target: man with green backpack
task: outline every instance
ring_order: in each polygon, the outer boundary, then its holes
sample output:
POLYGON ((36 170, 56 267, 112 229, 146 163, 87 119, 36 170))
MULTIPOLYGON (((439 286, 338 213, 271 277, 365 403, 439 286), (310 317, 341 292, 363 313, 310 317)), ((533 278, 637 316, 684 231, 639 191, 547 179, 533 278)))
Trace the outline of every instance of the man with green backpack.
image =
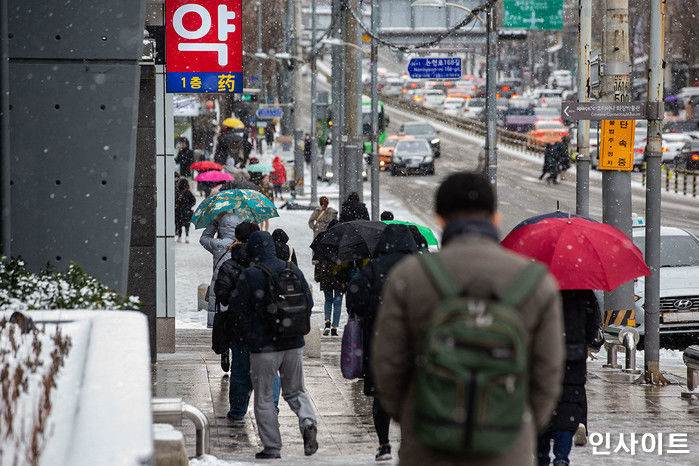
POLYGON ((443 182, 436 195, 436 214, 443 227, 443 247, 439 253, 411 257, 398 264, 391 273, 384 289, 383 304, 378 314, 371 362, 380 400, 388 413, 401 424, 402 438, 400 453, 401 464, 410 465, 438 464, 519 465, 535 464, 536 435, 547 423, 560 394, 564 360, 561 306, 557 285, 544 266, 504 249, 499 245, 497 229, 499 222, 493 191, 486 177, 475 173, 462 172, 451 175, 443 182))

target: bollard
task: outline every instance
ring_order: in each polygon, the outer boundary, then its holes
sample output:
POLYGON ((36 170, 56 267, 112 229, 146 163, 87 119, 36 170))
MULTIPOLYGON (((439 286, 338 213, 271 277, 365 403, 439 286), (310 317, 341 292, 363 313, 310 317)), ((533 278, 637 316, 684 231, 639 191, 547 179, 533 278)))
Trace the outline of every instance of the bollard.
POLYGON ((621 367, 617 362, 617 357, 618 349, 625 348, 625 365, 623 372, 631 374, 639 374, 642 372, 636 369, 636 346, 640 338, 637 328, 618 325, 610 325, 604 329, 605 347, 607 350, 607 363, 602 367, 616 369, 621 367))
POLYGON ((683 391, 680 396, 683 398, 699 398, 699 345, 693 345, 684 350, 683 356, 683 360, 687 368, 687 391, 683 391))
POLYGON ((687 179, 688 173, 685 171, 682 172, 683 176, 683 195, 686 195, 687 193, 687 179))
POLYGON ((206 293, 209 285, 205 284, 198 285, 197 301, 198 305, 197 306, 197 311, 205 311, 209 308, 206 299, 206 293))
POLYGON ((209 453, 209 423, 208 419, 200 410, 193 406, 183 402, 180 398, 153 398, 152 403, 153 423, 165 423, 173 425, 181 425, 182 418, 186 418, 194 423, 196 431, 196 456, 200 457, 209 453))
POLYGON ((670 170, 665 170, 666 179, 665 180, 665 186, 666 192, 669 192, 669 186, 670 174, 670 170))

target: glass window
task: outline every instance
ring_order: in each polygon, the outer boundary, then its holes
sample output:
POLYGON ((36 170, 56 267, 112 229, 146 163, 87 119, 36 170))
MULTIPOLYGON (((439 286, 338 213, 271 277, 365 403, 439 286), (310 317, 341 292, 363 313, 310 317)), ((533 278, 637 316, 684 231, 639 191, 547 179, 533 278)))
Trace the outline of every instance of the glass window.
MULTIPOLYGON (((699 266, 699 242, 691 236, 665 235, 661 236, 660 253, 660 263, 661 267, 670 267, 699 266)), ((634 243, 645 255, 645 236, 633 238, 634 243)))
POLYGON ((403 140, 398 143, 396 147, 396 152, 405 153, 416 153, 423 154, 426 152, 431 152, 430 148, 424 140, 403 140))

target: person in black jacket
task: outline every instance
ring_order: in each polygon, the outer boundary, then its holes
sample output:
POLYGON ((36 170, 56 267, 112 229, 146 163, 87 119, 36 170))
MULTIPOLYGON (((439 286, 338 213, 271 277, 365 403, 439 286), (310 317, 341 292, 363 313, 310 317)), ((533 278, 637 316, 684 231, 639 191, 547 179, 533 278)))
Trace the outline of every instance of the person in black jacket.
POLYGON ((379 447, 376 457, 376 461, 391 460, 391 447, 389 441, 389 428, 390 418, 381 405, 374 383, 374 378, 369 366, 370 352, 374 335, 374 326, 381 303, 383 286, 392 268, 399 262, 406 257, 417 252, 417 248, 411 232, 407 226, 398 224, 389 224, 383 232, 377 245, 375 256, 350 282, 347 293, 347 308, 350 315, 354 314, 359 317, 363 332, 363 341, 365 365, 364 390, 365 396, 374 396, 372 413, 375 427, 379 441, 379 447))
POLYGON ((360 201, 359 196, 356 192, 351 192, 348 196, 347 200, 342 204, 340 213, 339 222, 347 222, 361 219, 366 220, 370 220, 369 214, 366 205, 360 201))
POLYGON ((294 248, 288 245, 289 237, 283 229, 279 228, 273 231, 272 236, 275 243, 275 247, 276 255, 279 259, 292 262, 296 265, 298 265, 297 258, 295 253, 294 248))
POLYGON ((246 338, 250 351, 250 361, 254 393, 254 410, 259 433, 264 449, 255 455, 257 459, 281 458, 281 436, 276 412, 272 403, 273 380, 278 371, 281 377, 282 395, 297 416, 304 443, 304 452, 308 457, 318 451, 316 415, 309 397, 305 391, 303 373, 304 336, 278 337, 276 324, 270 319, 268 311, 270 306, 269 279, 264 267, 274 277, 278 277, 285 269, 289 269, 301 278, 308 310, 312 308, 313 302, 310 290, 302 272, 294 264, 277 259, 273 238, 268 232, 258 231, 250 236, 246 248, 252 266, 246 269, 239 278, 229 305, 248 319, 249 324, 246 338))
POLYGON ((562 392, 547 429, 538 437, 538 465, 549 464, 550 443, 553 439, 554 465, 567 465, 574 435, 580 424, 587 425, 587 402, 585 389, 586 377, 586 361, 589 347, 599 349, 603 343, 601 335, 601 314, 597 300, 592 290, 561 290, 564 319, 564 332, 566 347, 566 362, 562 392))
POLYGON ((181 176, 186 177, 191 177, 191 170, 190 166, 194 163, 194 155, 193 151, 189 147, 189 143, 187 139, 182 139, 182 145, 175 159, 175 163, 180 164, 180 172, 181 176))
POLYGON ((177 242, 181 241, 182 228, 183 230, 184 228, 186 237, 185 238, 186 243, 189 243, 189 233, 190 221, 193 214, 192 209, 196 203, 195 198, 190 189, 189 183, 187 179, 182 177, 177 180, 175 203, 175 230, 177 238, 177 242))

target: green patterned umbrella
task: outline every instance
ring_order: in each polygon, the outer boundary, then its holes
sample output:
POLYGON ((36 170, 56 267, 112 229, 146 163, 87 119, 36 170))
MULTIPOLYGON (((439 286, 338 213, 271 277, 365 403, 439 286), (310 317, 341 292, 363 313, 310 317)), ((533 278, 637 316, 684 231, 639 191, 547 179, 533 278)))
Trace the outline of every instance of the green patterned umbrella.
POLYGON ((241 220, 258 224, 268 219, 279 216, 276 208, 272 202, 265 196, 258 191, 247 189, 233 189, 222 191, 215 196, 211 196, 203 201, 196 210, 191 220, 196 228, 204 228, 213 222, 219 213, 224 212, 233 212, 241 218, 241 220))

